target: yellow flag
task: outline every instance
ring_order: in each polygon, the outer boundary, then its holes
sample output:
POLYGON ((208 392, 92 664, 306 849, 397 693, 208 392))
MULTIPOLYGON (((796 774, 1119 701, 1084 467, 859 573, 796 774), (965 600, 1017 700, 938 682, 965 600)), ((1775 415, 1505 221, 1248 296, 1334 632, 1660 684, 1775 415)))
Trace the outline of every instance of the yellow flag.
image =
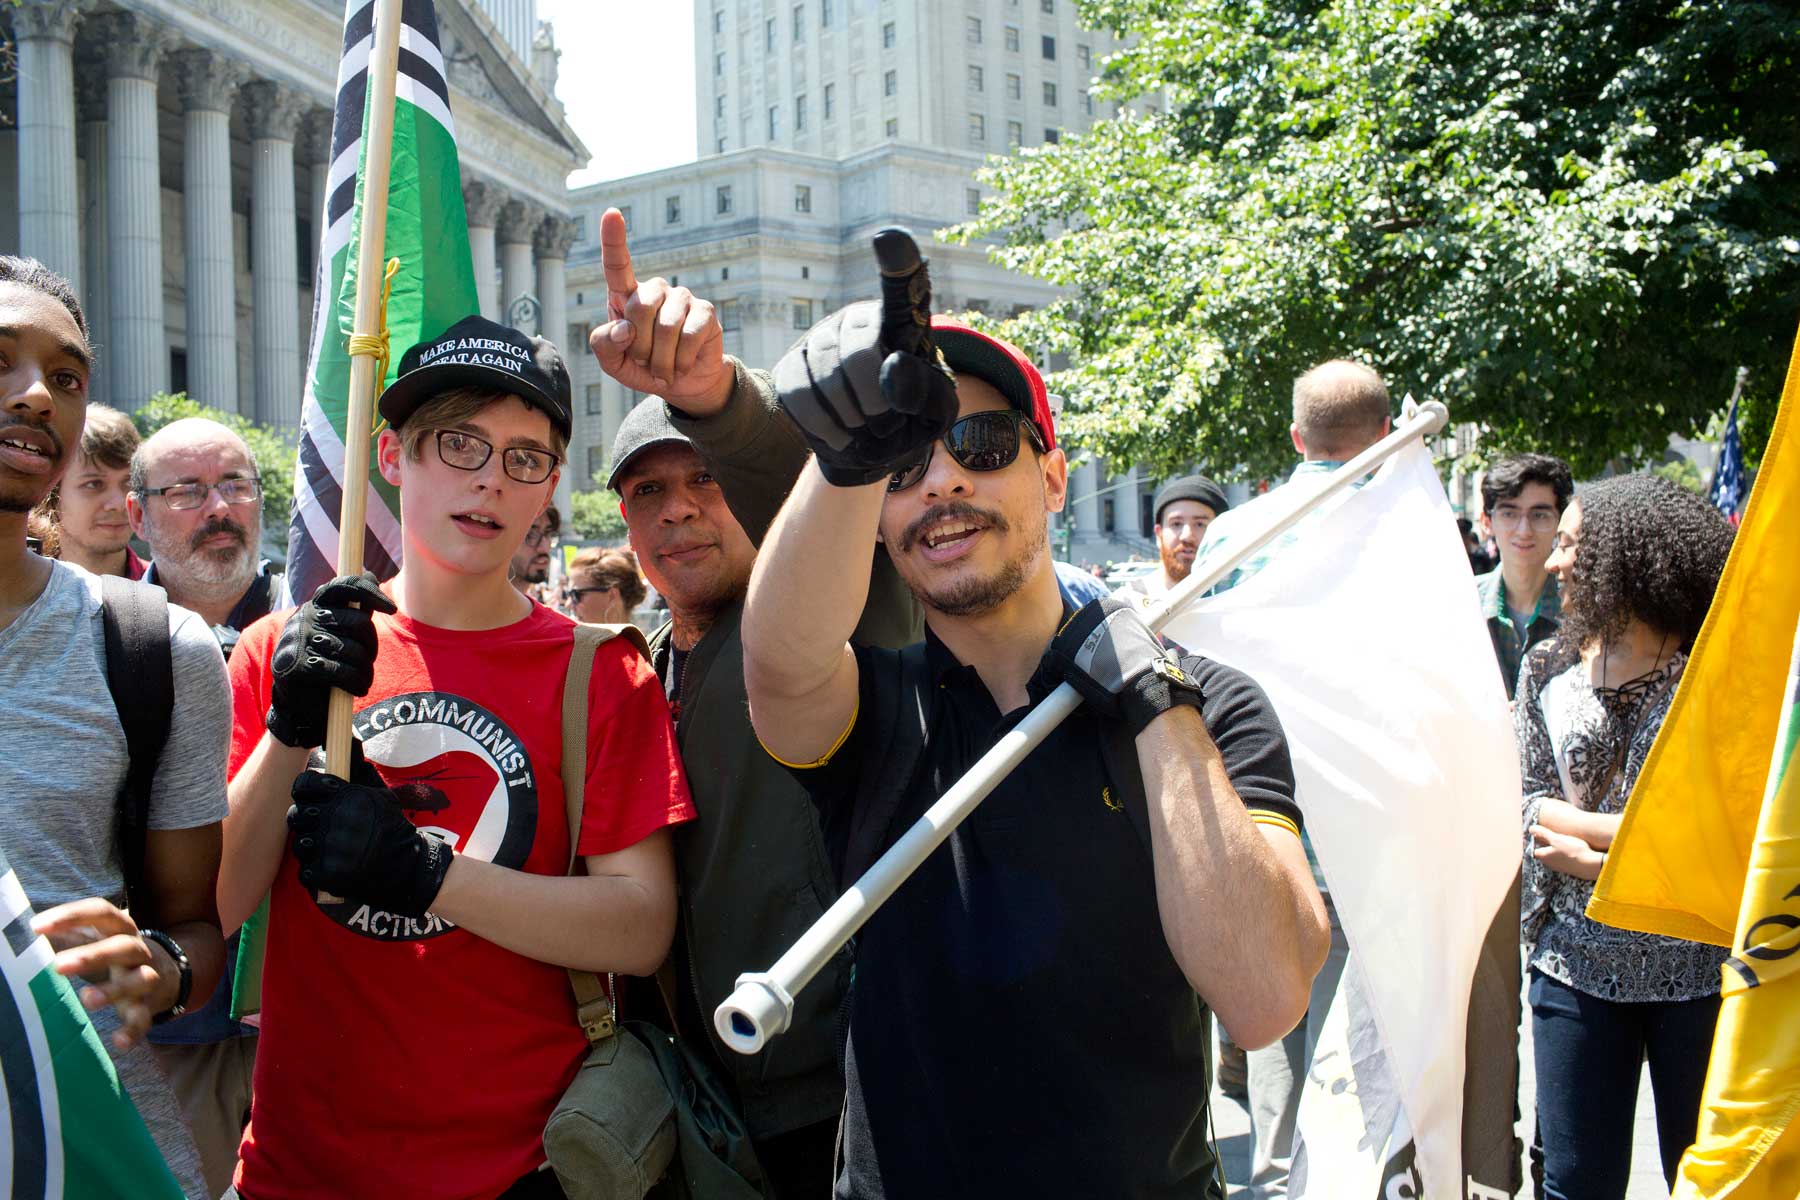
POLYGON ((1800 1193, 1800 1048, 1800 749, 1800 633, 1797 629, 1787 682, 1787 695, 1749 864, 1732 956, 1723 968, 1723 997, 1705 1086, 1697 1139, 1681 1161, 1673 1200, 1793 1200, 1800 1193))
POLYGON ((1800 443, 1800 345, 1797 340, 1772 436, 1716 595, 1656 742, 1638 778, 1586 914, 1616 926, 1731 947, 1779 722, 1784 708, 1788 640, 1800 619, 1800 443))

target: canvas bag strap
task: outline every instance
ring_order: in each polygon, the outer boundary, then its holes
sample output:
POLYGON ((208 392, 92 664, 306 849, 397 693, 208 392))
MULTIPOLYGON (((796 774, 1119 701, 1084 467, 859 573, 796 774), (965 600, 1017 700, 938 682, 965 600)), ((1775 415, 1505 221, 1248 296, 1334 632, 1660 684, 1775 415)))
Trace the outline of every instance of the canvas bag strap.
MULTIPOLYGON (((575 874, 579 865, 578 846, 585 787, 588 722, 588 692, 596 650, 616 636, 625 635, 648 657, 648 647, 641 631, 632 625, 575 624, 574 642, 562 700, 562 751, 561 772, 569 834, 569 874, 575 874)), ((595 973, 568 969, 568 974, 576 1003, 578 1020, 590 1045, 615 1035, 617 1016, 611 973, 603 984, 595 973)))

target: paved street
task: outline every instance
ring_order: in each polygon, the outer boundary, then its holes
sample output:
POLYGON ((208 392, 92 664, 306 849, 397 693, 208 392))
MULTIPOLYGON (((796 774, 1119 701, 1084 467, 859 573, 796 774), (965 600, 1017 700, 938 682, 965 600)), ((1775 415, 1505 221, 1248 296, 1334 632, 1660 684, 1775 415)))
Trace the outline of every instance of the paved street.
MULTIPOLYGON (((1626 1200, 1667 1200, 1669 1194, 1663 1179, 1658 1155, 1649 1080, 1646 1072, 1641 1079, 1636 1105, 1637 1117, 1631 1180, 1626 1200)), ((1214 1127, 1228 1182, 1235 1194, 1245 1184, 1249 1171, 1250 1145, 1248 1112, 1238 1101, 1227 1098, 1215 1088, 1212 1100, 1214 1127)), ((1529 1017, 1524 1023, 1521 1093, 1522 1130, 1530 1130, 1535 1094, 1529 1017)), ((1521 1196, 1530 1196, 1527 1188, 1521 1196)))

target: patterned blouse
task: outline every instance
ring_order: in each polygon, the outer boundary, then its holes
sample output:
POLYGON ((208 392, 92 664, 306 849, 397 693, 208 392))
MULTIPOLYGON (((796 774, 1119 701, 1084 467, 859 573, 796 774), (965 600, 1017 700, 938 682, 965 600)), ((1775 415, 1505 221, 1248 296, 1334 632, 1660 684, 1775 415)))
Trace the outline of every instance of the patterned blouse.
POLYGON ((1522 938, 1530 966, 1581 992, 1615 1002, 1680 1001, 1719 994, 1726 949, 1706 944, 1621 929, 1593 921, 1584 914, 1595 884, 1550 869, 1533 858, 1530 831, 1544 799, 1562 799, 1583 810, 1619 814, 1662 724, 1687 657, 1678 651, 1662 668, 1618 694, 1598 692, 1588 681, 1586 667, 1580 662, 1556 673, 1552 665, 1559 642, 1554 639, 1535 646, 1525 657, 1518 684, 1515 718, 1523 778, 1524 856, 1522 886, 1522 938))

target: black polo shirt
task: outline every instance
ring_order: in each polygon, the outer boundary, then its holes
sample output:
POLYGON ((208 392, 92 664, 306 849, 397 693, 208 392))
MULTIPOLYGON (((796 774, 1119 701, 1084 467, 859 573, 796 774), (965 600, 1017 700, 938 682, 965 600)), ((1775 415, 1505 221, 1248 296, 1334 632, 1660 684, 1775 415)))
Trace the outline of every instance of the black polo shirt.
MULTIPOLYGON (((1216 1164, 1208 1138, 1205 1010, 1168 950, 1160 923, 1149 848, 1105 771, 1101 722, 1083 707, 1027 757, 871 919, 858 936, 846 1058, 845 1164, 835 1194, 855 1200, 1012 1196, 1209 1197, 1216 1164)), ((1257 819, 1299 828, 1291 760, 1275 713, 1259 687, 1241 672, 1192 656, 1183 665, 1204 687, 1203 715, 1241 798, 1257 819)), ((886 840, 889 845, 1028 710, 1001 714, 979 677, 928 633, 927 660, 933 685, 925 757, 886 840)), ((874 722, 858 720, 824 763, 791 769, 820 806, 828 841, 843 839, 859 796, 874 794, 874 722)), ((857 647, 862 715, 875 711, 876 689, 901 687, 897 652, 857 647)), ((1057 682, 1043 671, 1030 688, 1035 701, 1057 682)))

